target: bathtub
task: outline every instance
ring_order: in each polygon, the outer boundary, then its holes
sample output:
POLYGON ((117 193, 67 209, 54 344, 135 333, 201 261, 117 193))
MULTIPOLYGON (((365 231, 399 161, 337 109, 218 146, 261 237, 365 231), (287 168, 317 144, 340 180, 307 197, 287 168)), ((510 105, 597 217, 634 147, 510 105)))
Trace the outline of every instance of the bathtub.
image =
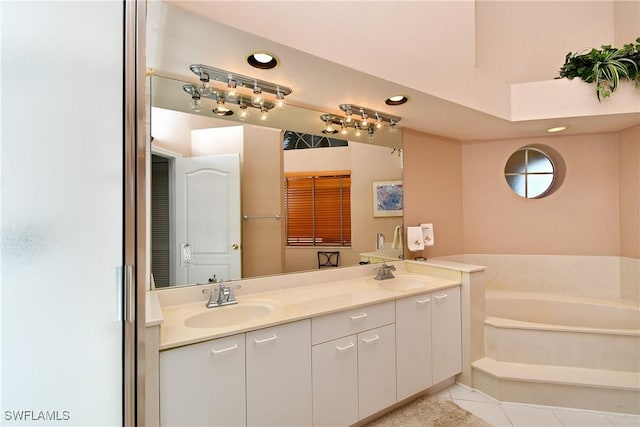
POLYGON ((487 291, 485 295, 486 313, 488 320, 492 323, 530 329, 559 330, 598 333, 609 333, 640 336, 640 309, 638 305, 627 303, 589 298, 579 298, 559 295, 501 291, 487 291))

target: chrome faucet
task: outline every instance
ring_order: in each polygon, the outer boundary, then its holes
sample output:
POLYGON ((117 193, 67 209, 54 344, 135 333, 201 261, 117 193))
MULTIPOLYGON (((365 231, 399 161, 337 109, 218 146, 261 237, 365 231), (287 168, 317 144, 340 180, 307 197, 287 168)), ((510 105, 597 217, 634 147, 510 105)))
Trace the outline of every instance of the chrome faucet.
POLYGON ((390 279, 395 277, 392 272, 396 270, 396 267, 393 265, 388 265, 384 262, 381 267, 377 267, 378 272, 375 278, 375 280, 383 280, 390 279))
POLYGON ((209 300, 206 305, 207 308, 211 308, 216 307, 230 305, 239 303, 235 297, 233 290, 240 288, 240 285, 230 286, 225 286, 220 278, 216 283, 218 288, 208 289, 203 289, 201 293, 209 293, 210 295, 209 300))

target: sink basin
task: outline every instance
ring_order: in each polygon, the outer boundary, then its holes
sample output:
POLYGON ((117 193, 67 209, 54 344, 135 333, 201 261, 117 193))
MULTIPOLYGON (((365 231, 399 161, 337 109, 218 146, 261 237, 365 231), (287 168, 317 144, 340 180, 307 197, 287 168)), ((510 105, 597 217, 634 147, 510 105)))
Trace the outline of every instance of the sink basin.
POLYGON ((228 327, 248 322, 257 320, 266 316, 273 312, 274 307, 266 304, 250 303, 240 303, 235 305, 211 308, 204 312, 199 313, 190 317, 185 320, 185 326, 193 328, 215 328, 228 327))
POLYGON ((399 291, 404 291, 416 289, 426 287, 428 283, 426 279, 421 277, 415 277, 411 276, 405 277, 399 276, 391 279, 381 280, 376 280, 377 285, 385 289, 399 291))

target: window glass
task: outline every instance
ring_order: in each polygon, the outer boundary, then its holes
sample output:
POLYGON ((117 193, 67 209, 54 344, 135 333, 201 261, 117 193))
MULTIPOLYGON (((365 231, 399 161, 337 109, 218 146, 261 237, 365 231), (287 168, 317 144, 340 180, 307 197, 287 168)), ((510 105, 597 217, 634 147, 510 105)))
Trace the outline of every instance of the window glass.
POLYGON ((510 188, 518 195, 525 198, 537 198, 542 197, 548 193, 554 182, 556 171, 552 160, 542 150, 532 147, 523 147, 511 155, 506 163, 504 171, 506 181, 510 188))

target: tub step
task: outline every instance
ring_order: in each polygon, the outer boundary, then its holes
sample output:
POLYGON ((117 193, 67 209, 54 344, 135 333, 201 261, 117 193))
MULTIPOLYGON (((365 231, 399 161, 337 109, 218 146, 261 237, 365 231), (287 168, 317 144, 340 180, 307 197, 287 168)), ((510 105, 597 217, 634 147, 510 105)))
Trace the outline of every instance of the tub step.
POLYGON ((604 411, 640 414, 640 373, 597 369, 579 368, 496 361, 490 358, 482 358, 472 363, 474 387, 502 401, 569 407, 604 411))
POLYGON ((615 334, 593 333, 581 331, 562 330, 557 327, 546 329, 538 327, 532 329, 530 325, 526 327, 518 327, 514 321, 507 321, 489 318, 485 323, 485 356, 500 362, 509 362, 523 364, 562 366, 600 370, 614 370, 626 372, 640 372, 640 336, 632 334, 615 334))

